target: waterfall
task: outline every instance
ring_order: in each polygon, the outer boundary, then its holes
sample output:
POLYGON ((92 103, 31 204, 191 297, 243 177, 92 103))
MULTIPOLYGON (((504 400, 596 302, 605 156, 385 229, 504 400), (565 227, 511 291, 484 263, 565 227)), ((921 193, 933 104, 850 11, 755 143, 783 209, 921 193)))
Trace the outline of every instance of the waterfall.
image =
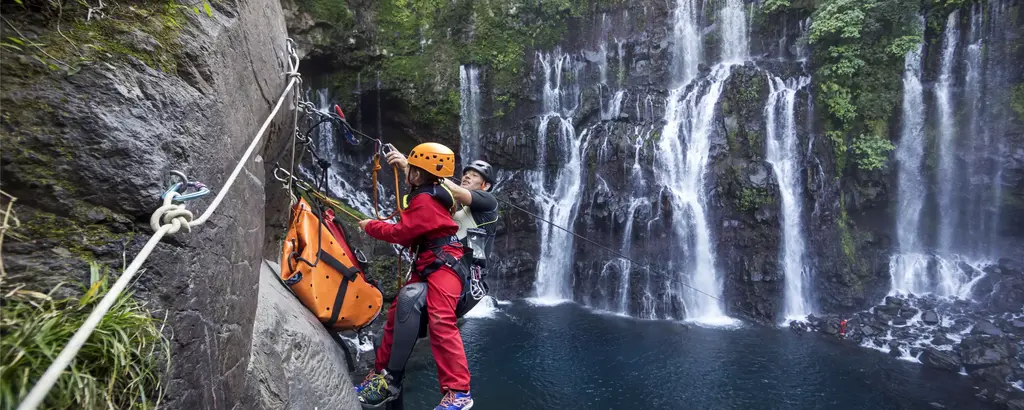
POLYGON ((606 121, 616 119, 621 113, 622 102, 626 92, 621 88, 624 74, 622 41, 617 42, 616 57, 618 63, 617 68, 614 85, 609 84, 608 77, 609 60, 608 43, 607 37, 610 25, 606 15, 602 15, 603 26, 602 33, 602 39, 598 47, 598 64, 600 84, 599 89, 600 93, 601 115, 601 120, 606 121), (605 94, 607 89, 614 89, 610 97, 606 99, 605 94))
POLYGON ((470 66, 462 65, 460 69, 460 157, 463 163, 480 158, 479 146, 481 137, 480 120, 480 112, 481 102, 479 78, 479 68, 470 66))
POLYGON ((713 67, 708 77, 693 84, 702 58, 698 5, 697 0, 679 0, 673 14, 671 81, 674 87, 670 91, 666 102, 665 123, 656 156, 659 172, 655 173, 658 183, 668 190, 673 208, 672 227, 681 251, 670 263, 670 267, 683 266, 682 273, 676 278, 668 278, 669 297, 679 300, 683 306, 687 320, 713 324, 730 324, 734 320, 726 316, 722 304, 722 279, 719 274, 706 212, 705 176, 710 153, 712 125, 717 104, 725 82, 731 74, 731 66, 744 61, 748 54, 747 22, 742 2, 738 0, 728 0, 718 16, 718 27, 722 45, 721 62, 713 67))
POLYGON ((960 9, 953 11, 947 18, 941 46, 939 76, 933 88, 935 98, 933 110, 928 110, 922 100, 920 48, 908 54, 904 82, 903 128, 897 152, 899 198, 896 223, 897 253, 891 257, 892 293, 930 293, 940 296, 970 297, 972 287, 984 273, 982 268, 1000 255, 997 239, 1002 185, 1003 139, 1005 127, 1010 116, 1008 94, 1011 84, 1007 74, 1011 45, 1006 35, 1013 18, 1005 14, 1011 2, 1007 0, 991 0, 987 5, 975 4, 970 7, 969 32, 961 33, 960 9), (932 113, 937 133, 937 157, 932 191, 926 183, 923 157, 926 141, 923 130, 927 113, 932 113), (930 197, 934 197, 936 225, 934 233, 921 217, 930 197))
MULTIPOLYGON (((532 174, 531 185, 539 189, 535 194, 542 216, 555 225, 572 229, 577 211, 582 185, 582 156, 587 147, 587 142, 591 129, 584 129, 578 136, 571 120, 578 104, 579 92, 575 82, 580 74, 574 70, 568 84, 562 84, 564 68, 573 66, 572 56, 557 51, 550 54, 537 54, 544 73, 543 98, 543 109, 538 128, 538 143, 545 147, 540 150, 538 170, 532 174), (556 148, 554 175, 548 175, 547 146, 556 148), (550 120, 558 121, 554 144, 548 142, 550 120)), ((534 288, 538 302, 547 303, 564 301, 573 298, 571 286, 574 236, 549 224, 538 221, 541 234, 541 253, 537 266, 537 275, 534 288)))
POLYGON ((896 150, 898 200, 896 218, 897 253, 893 255, 890 261, 890 271, 893 289, 916 293, 926 292, 927 286, 923 273, 927 262, 919 238, 921 213, 926 195, 925 188, 925 181, 922 171, 925 139, 924 132, 924 119, 925 110, 923 97, 921 53, 924 44, 920 44, 913 50, 909 51, 905 57, 903 81, 902 124, 899 143, 896 150))
MULTIPOLYGON (((632 271, 632 263, 629 259, 619 258, 620 268, 620 273, 618 293, 618 313, 629 315, 630 281, 630 275, 632 271)), ((634 220, 637 208, 648 201, 642 198, 633 198, 627 211, 620 253, 629 257, 631 251, 634 220)))
POLYGON ((983 185, 991 191, 983 195, 988 198, 984 216, 980 215, 979 222, 985 225, 988 232, 983 239, 988 242, 981 244, 979 254, 986 255, 988 260, 996 260, 1001 254, 999 232, 1004 183, 1003 173, 1008 151, 1004 140, 1007 128, 1015 111, 1011 108, 1009 91, 1013 85, 1010 80, 1010 67, 1018 62, 1011 57, 1016 45, 1010 39, 1010 33, 1014 32, 1014 24, 1019 24, 1015 10, 1016 4, 1010 0, 989 0, 989 26, 985 34, 986 40, 978 39, 986 42, 986 56, 985 67, 978 71, 984 74, 983 94, 985 102, 978 116, 982 128, 984 147, 987 151, 981 166, 977 171, 989 179, 990 183, 983 185))
POLYGON ((725 7, 721 10, 719 18, 722 25, 722 55, 721 62, 731 64, 742 64, 748 58, 749 52, 749 45, 748 24, 746 12, 744 8, 743 0, 726 0, 725 7))
POLYGON ((684 88, 698 73, 698 65, 701 60, 703 52, 701 30, 699 24, 699 10, 697 6, 697 0, 677 0, 677 4, 672 14, 673 28, 671 39, 673 43, 671 66, 671 87, 684 88))
MULTIPOLYGON (((957 188, 955 185, 957 169, 955 139, 957 138, 956 119, 953 105, 953 68, 959 36, 958 18, 960 10, 955 10, 948 17, 944 34, 940 76, 935 88, 938 124, 938 173, 937 178, 939 215, 938 228, 938 251, 944 254, 949 254, 953 247, 953 240, 959 214, 959 209, 953 198, 954 193, 957 188)), ((941 278, 940 281, 945 282, 948 278, 941 278)))
POLYGON ((806 254, 802 218, 803 189, 800 179, 801 162, 796 129, 796 117, 795 113, 796 93, 810 82, 809 76, 787 81, 769 74, 770 93, 765 109, 767 138, 766 139, 766 159, 771 165, 779 184, 782 202, 782 227, 783 241, 780 258, 786 285, 784 295, 784 317, 791 320, 804 318, 812 311, 810 291, 805 285, 810 283, 811 273, 806 263, 806 254))
MULTIPOLYGON (((981 93, 982 67, 982 40, 980 36, 980 31, 982 19, 980 4, 974 4, 971 9, 969 37, 965 52, 965 62, 964 99, 965 110, 969 115, 967 132, 978 132, 982 99, 981 93)), ((987 199, 984 195, 972 196, 968 197, 965 206, 968 221, 965 225, 968 238, 983 238, 985 230, 997 228, 988 226, 984 223, 971 223, 977 221, 983 221, 987 199)), ((978 139, 974 137, 969 147, 965 147, 966 168, 969 175, 975 175, 983 173, 981 161, 988 149, 990 142, 988 133, 981 132, 978 139)), ((988 251, 980 247, 991 244, 986 241, 967 243, 967 252, 974 255, 984 254, 988 251)))

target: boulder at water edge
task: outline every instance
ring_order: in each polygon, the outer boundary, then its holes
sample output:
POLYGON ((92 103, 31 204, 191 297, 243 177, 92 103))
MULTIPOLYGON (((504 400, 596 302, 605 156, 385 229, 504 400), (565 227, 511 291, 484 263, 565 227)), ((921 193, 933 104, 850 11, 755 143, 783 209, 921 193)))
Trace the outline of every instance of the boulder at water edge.
POLYGON ((1007 383, 1007 379, 1012 373, 1012 367, 1015 363, 1016 349, 1014 345, 1001 338, 973 335, 964 339, 960 345, 960 354, 963 365, 968 374, 977 382, 993 384, 999 386, 1007 383))
POLYGON ((261 266, 258 304, 253 331, 251 355, 247 372, 247 386, 256 398, 260 409, 284 409, 353 410, 360 409, 347 369, 346 359, 343 352, 320 323, 277 278, 279 265, 266 261, 261 266))
POLYGON ((974 335, 1002 336, 1002 332, 994 325, 990 322, 985 320, 979 321, 972 329, 970 334, 974 335))
POLYGON ((944 351, 931 347, 926 347, 920 358, 922 364, 929 367, 948 370, 954 372, 959 372, 961 367, 960 358, 950 351, 944 351))

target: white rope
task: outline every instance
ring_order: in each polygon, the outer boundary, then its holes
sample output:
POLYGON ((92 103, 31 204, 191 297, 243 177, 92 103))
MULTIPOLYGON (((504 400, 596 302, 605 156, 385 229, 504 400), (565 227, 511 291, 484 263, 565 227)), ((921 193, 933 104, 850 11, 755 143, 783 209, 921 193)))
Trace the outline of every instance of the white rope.
POLYGON ((297 203, 299 202, 293 190, 294 183, 296 146, 298 143, 298 138, 299 133, 298 124, 299 110, 300 96, 298 92, 294 94, 293 121, 293 134, 291 139, 291 156, 289 172, 289 180, 285 187, 290 197, 289 209, 297 203))
POLYGON ((262 138, 288 94, 300 80, 298 69, 298 58, 294 49, 292 39, 287 40, 289 60, 288 84, 271 112, 213 202, 198 219, 192 220, 193 215, 181 204, 174 204, 172 200, 180 194, 173 191, 164 197, 163 205, 156 210, 151 217, 150 223, 155 232, 139 253, 86 319, 82 326, 78 329, 58 356, 42 376, 19 406, 17 410, 34 410, 39 406, 65 369, 71 362, 113 304, 125 289, 162 238, 166 235, 181 231, 190 232, 192 227, 200 225, 206 222, 224 198, 262 138))

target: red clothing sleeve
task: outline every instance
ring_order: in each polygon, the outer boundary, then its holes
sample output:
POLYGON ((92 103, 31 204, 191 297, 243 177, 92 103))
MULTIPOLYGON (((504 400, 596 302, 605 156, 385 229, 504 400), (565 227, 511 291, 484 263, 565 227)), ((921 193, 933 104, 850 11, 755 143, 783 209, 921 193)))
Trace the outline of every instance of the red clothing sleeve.
POLYGON ((429 203, 435 200, 429 195, 416 195, 410 202, 408 207, 402 212, 400 220, 397 224, 382 221, 374 220, 366 225, 365 232, 373 238, 407 247, 411 247, 416 239, 420 238, 429 232, 437 230, 443 223, 443 218, 452 219, 447 213, 440 215, 438 211, 441 206, 429 203))

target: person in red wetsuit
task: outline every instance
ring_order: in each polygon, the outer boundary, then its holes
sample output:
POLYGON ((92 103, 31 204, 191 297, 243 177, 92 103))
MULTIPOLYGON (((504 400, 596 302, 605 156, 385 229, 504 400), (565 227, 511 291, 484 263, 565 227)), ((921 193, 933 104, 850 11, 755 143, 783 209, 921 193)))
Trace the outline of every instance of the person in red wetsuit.
POLYGON ((454 196, 440 181, 454 174, 454 153, 443 144, 425 143, 415 147, 408 156, 409 169, 405 179, 412 189, 403 201, 400 222, 396 224, 375 220, 363 220, 358 223, 370 237, 416 250, 413 273, 389 309, 381 343, 377 350, 375 367, 355 389, 364 408, 378 408, 400 395, 404 367, 419 332, 419 315, 412 314, 426 309, 431 348, 436 362, 441 391, 444 396, 436 410, 464 410, 472 407, 473 401, 470 395, 470 374, 461 336, 456 324, 456 311, 465 278, 461 261, 464 251, 456 235, 458 226, 451 216, 456 208, 454 196), (424 291, 427 297, 421 298, 415 293, 424 291))

